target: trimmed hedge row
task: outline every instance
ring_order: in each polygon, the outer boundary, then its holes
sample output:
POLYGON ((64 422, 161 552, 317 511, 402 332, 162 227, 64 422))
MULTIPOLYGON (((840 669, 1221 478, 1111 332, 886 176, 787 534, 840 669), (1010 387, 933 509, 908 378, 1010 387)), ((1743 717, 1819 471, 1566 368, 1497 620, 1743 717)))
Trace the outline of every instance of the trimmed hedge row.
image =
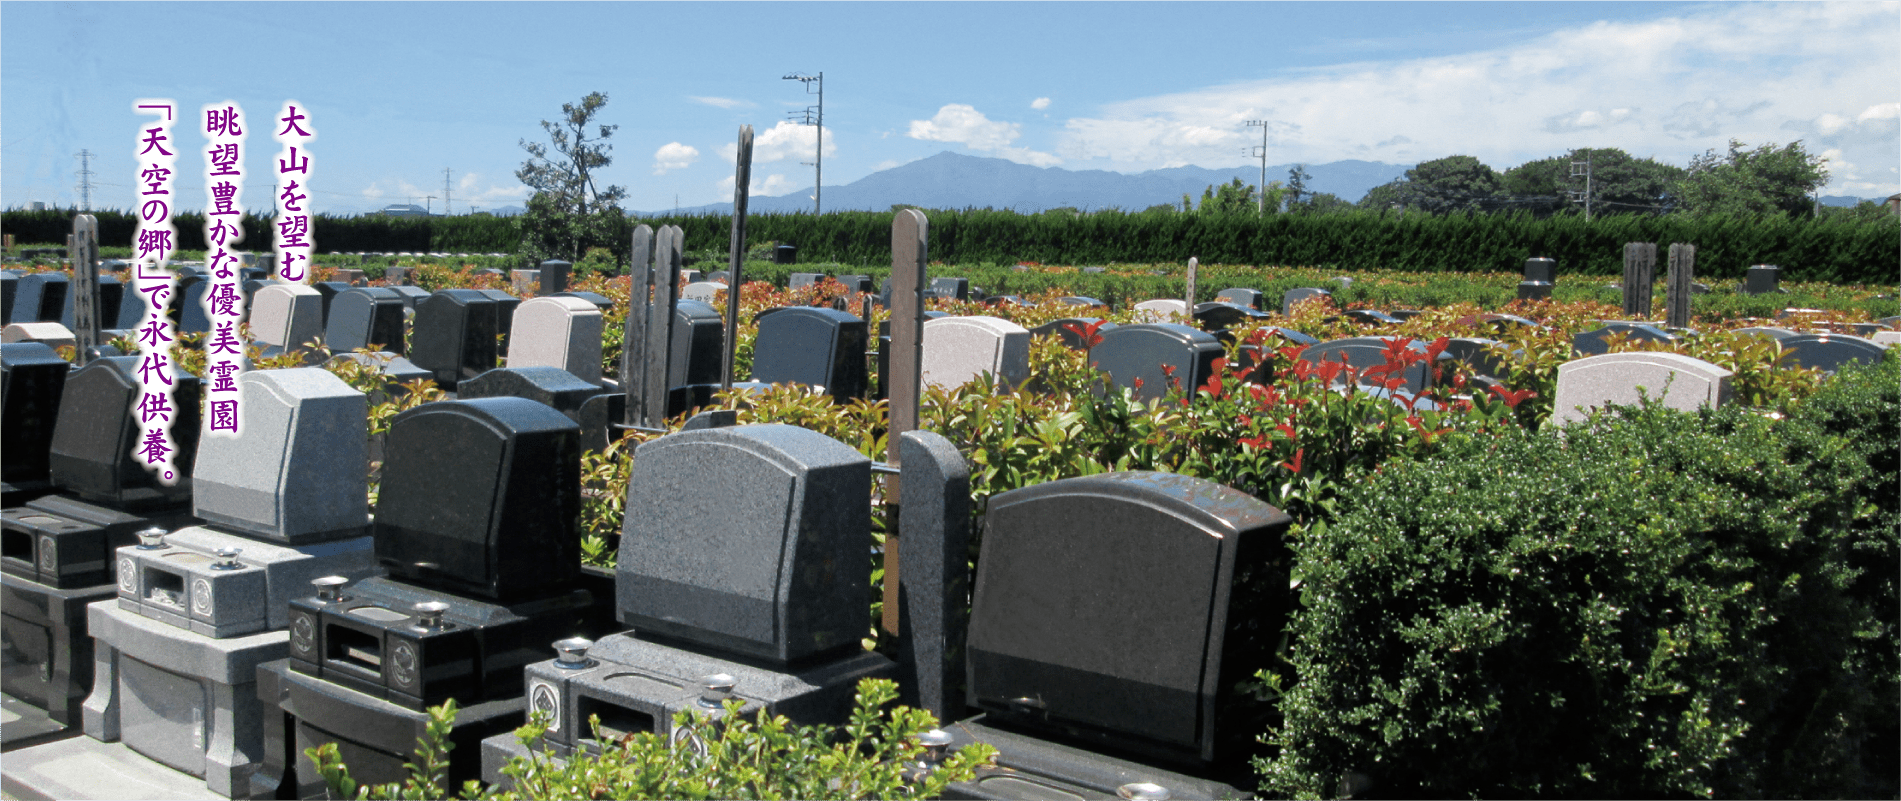
POLYGON ((1390 462, 1375 479, 1342 495, 1338 518, 1297 542, 1304 605, 1291 629, 1298 682, 1283 698, 1278 758, 1262 762, 1265 794, 1315 796, 1346 790, 1385 797, 1895 797, 1897 790, 1897 606, 1897 439, 1901 418, 1901 360, 1892 355, 1877 369, 1846 371, 1779 422, 1738 407, 1688 414, 1655 407, 1627 409, 1561 429, 1471 439, 1418 462, 1390 462))
MULTIPOLYGON (((1901 270, 1901 221, 1894 218, 1690 216, 1613 215, 1588 222, 1573 214, 1539 219, 1527 214, 1492 215, 1365 212, 1267 217, 1111 211, 1087 214, 965 210, 930 212, 932 258, 951 263, 1034 261, 1053 264, 1174 263, 1194 256, 1209 264, 1326 266, 1334 269, 1475 272, 1513 270, 1532 256, 1554 257, 1568 274, 1619 275, 1624 242, 1689 243, 1698 245, 1697 274, 1711 278, 1738 279, 1752 263, 1779 264, 1786 280, 1888 284, 1901 270)), ((314 236, 320 251, 515 252, 520 242, 519 218, 490 217, 391 218, 317 216, 314 236)), ((779 241, 797 244, 801 261, 868 265, 889 263, 891 212, 836 212, 825 214, 761 214, 747 218, 752 243, 779 241)), ((688 249, 725 248, 732 232, 730 215, 682 215, 627 220, 605 245, 621 255, 634 224, 681 225, 688 249)), ((0 214, 0 227, 23 243, 64 241, 72 211, 11 211, 0 214)), ((129 213, 99 212, 104 242, 130 242, 136 225, 129 213)), ((202 249, 201 215, 181 214, 175 218, 181 249, 202 249)), ((247 231, 266 232, 261 222, 246 218, 247 231)))

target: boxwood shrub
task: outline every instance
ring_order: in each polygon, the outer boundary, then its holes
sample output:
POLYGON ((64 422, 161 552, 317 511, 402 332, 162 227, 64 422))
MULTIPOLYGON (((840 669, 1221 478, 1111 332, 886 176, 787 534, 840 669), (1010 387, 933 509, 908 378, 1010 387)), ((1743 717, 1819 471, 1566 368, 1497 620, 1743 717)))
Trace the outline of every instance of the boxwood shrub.
POLYGON ((1283 723, 1267 737, 1280 752, 1260 762, 1264 794, 1279 796, 1892 797, 1896 794, 1896 451, 1901 372, 1894 353, 1878 369, 1846 372, 1783 419, 1740 408, 1684 413, 1653 406, 1620 409, 1562 428, 1467 438, 1421 460, 1388 462, 1377 477, 1345 493, 1332 525, 1313 528, 1297 545, 1303 606, 1292 626, 1295 684, 1282 699, 1283 723))

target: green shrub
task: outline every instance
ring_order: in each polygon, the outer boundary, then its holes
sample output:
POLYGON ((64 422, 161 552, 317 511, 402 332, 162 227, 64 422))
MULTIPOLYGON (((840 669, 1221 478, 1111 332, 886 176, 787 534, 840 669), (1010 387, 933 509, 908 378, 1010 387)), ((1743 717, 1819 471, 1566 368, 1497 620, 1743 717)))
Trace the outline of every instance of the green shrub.
MULTIPOLYGON (((501 772, 512 780, 512 788, 486 787, 473 780, 462 788, 460 797, 491 799, 882 799, 939 797, 950 783, 970 780, 979 766, 993 763, 993 747, 978 743, 951 754, 933 770, 920 773, 914 764, 923 751, 917 736, 939 725, 929 712, 901 706, 880 712, 898 696, 894 681, 868 678, 860 682, 855 709, 847 726, 793 727, 784 716, 767 716, 762 709, 751 721, 740 715, 736 699, 713 717, 683 709, 674 720, 691 734, 677 740, 650 731, 625 736, 599 755, 580 754, 563 762, 541 753, 512 758, 501 772)), ((361 788, 351 779, 334 743, 305 750, 328 784, 331 797, 440 799, 452 797, 445 784, 447 739, 456 712, 452 703, 430 710, 432 719, 406 782, 361 788)), ((515 733, 531 749, 546 727, 537 720, 515 733)))
MULTIPOLYGON (((1388 462, 1375 478, 1344 493, 1331 526, 1316 526, 1296 545, 1304 605, 1292 627, 1297 684, 1283 698, 1284 725, 1270 734, 1279 756, 1258 763, 1267 794, 1320 796, 1369 781, 1375 794, 1395 796, 1892 796, 1896 790, 1892 745, 1879 755, 1880 730, 1894 725, 1893 670, 1892 583, 1871 588, 1852 563, 1860 531, 1892 548, 1894 527, 1863 494, 1878 485, 1863 451, 1894 446, 1893 359, 1882 392, 1844 387, 1781 422, 1740 408, 1682 414, 1658 407, 1626 408, 1560 429, 1464 439, 1423 460, 1388 462), (1868 601, 1887 592, 1886 609, 1868 601)), ((1896 572, 1889 554, 1880 575, 1896 572)))

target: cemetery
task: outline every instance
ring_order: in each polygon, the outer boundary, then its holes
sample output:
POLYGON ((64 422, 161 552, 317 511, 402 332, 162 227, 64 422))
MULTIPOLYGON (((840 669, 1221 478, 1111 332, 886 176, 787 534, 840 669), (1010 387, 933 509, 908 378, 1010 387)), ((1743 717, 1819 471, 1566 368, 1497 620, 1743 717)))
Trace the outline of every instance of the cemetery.
POLYGON ((16 798, 449 797, 470 781, 499 797, 936 797, 993 799, 1532 796, 1896 796, 1901 786, 1901 311, 1896 287, 1785 280, 1775 265, 1699 264, 1692 244, 1630 242, 1607 277, 1541 255, 1462 274, 1176 262, 1064 266, 933 261, 930 218, 895 211, 881 263, 771 262, 679 225, 634 226, 622 258, 523 265, 505 258, 325 254, 308 284, 250 275, 241 432, 200 434, 208 336, 203 267, 184 258, 170 305, 127 292, 123 263, 46 263, 4 273, 4 791, 16 798), (140 320, 173 314, 174 481, 138 462, 140 320))

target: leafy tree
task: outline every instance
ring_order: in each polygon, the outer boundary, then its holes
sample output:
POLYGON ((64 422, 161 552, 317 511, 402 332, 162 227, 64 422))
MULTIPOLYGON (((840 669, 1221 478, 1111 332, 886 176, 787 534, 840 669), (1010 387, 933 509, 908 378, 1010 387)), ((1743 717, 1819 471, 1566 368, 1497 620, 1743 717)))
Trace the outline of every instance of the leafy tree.
POLYGON ((1290 205, 1289 209, 1291 213, 1312 214, 1333 213, 1354 209, 1354 204, 1332 193, 1320 192, 1322 193, 1310 193, 1307 198, 1297 205, 1290 205))
POLYGON ((589 246, 607 246, 619 257, 624 246, 616 235, 625 225, 625 214, 617 203, 625 197, 625 189, 617 185, 597 187, 595 173, 611 164, 609 139, 618 126, 594 123, 595 117, 609 100, 605 93, 593 92, 578 104, 564 103, 561 122, 540 122, 552 141, 552 153, 549 145, 521 139, 520 144, 530 157, 515 174, 518 180, 535 190, 522 221, 524 252, 535 262, 554 257, 577 262, 589 246))
POLYGON ((1357 204, 1358 208, 1381 211, 1397 208, 1403 208, 1406 204, 1409 189, 1407 183, 1403 178, 1375 187, 1367 192, 1357 204))
POLYGON ((1305 171, 1303 164, 1298 164, 1289 168, 1289 176, 1287 184, 1288 198, 1290 207, 1301 203, 1304 196, 1310 194, 1305 191, 1305 181, 1310 180, 1313 176, 1305 171))
POLYGON ((1597 215, 1612 213, 1658 213, 1669 207, 1669 186, 1684 175, 1684 169, 1649 159, 1638 159, 1617 148, 1583 148, 1566 155, 1531 161, 1505 171, 1501 176, 1501 193, 1510 199, 1510 207, 1526 209, 1540 215, 1583 209, 1582 198, 1571 193, 1586 190, 1584 178, 1572 176, 1572 163, 1588 159, 1591 163, 1591 212, 1597 215))
POLYGON ((1695 214, 1727 213, 1736 214, 1812 213, 1813 201, 1808 196, 1827 183, 1829 175, 1825 159, 1807 153, 1799 140, 1779 148, 1770 143, 1750 150, 1739 140, 1730 140, 1727 155, 1711 150, 1694 158, 1683 176, 1671 186, 1682 210, 1695 214))
POLYGON ((1471 156, 1457 155, 1420 163, 1406 173, 1406 184, 1402 194, 1405 205, 1439 213, 1461 210, 1477 210, 1491 208, 1493 199, 1501 187, 1499 176, 1492 168, 1471 156))
MULTIPOLYGON (((1184 211, 1194 210, 1206 214, 1257 214, 1261 208, 1261 196, 1256 194, 1254 187, 1247 184, 1239 178, 1235 178, 1229 184, 1211 185, 1205 190, 1198 207, 1193 205, 1189 195, 1184 194, 1182 205, 1184 211)), ((1269 213, 1278 213, 1281 201, 1287 190, 1277 181, 1269 182, 1265 195, 1265 205, 1269 213)))

